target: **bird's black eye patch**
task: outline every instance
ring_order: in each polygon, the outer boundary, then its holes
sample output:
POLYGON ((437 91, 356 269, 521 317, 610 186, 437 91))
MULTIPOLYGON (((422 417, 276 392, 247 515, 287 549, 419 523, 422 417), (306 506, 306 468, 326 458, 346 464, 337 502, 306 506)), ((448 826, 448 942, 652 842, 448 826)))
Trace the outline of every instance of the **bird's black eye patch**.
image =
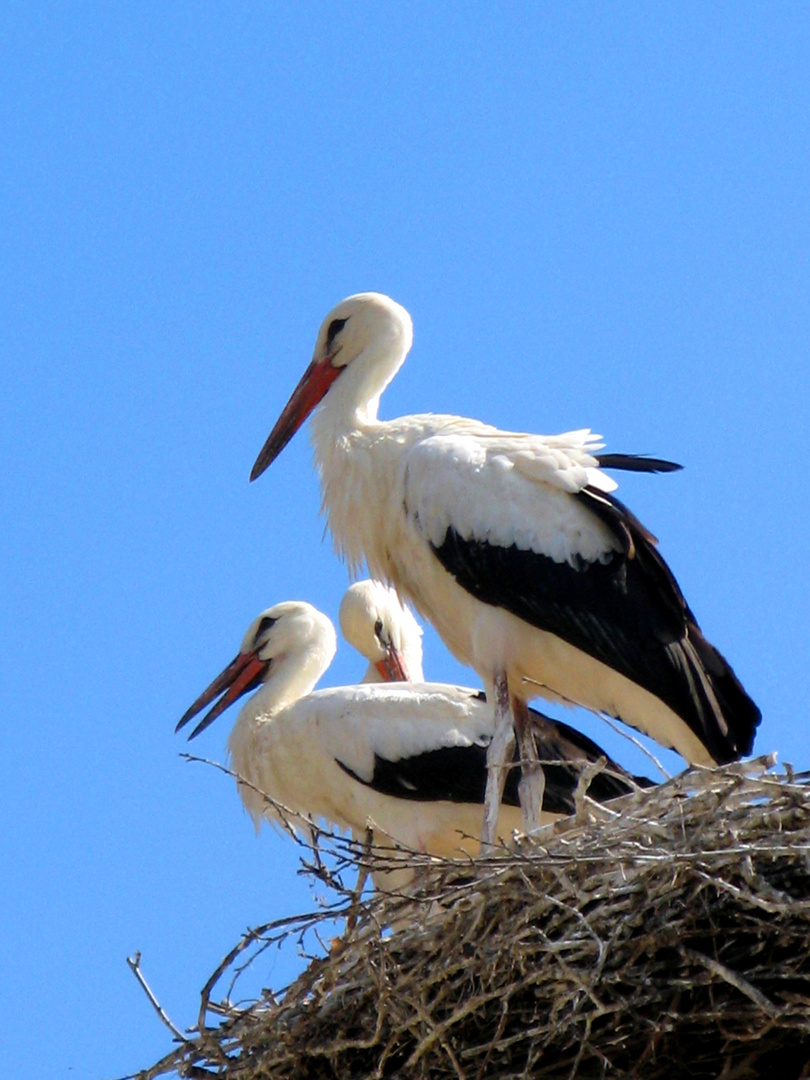
POLYGON ((256 642, 268 631, 273 627, 277 620, 274 618, 268 616, 264 616, 261 620, 254 636, 254 642, 256 642))
POLYGON ((347 323, 348 319, 333 319, 330 324, 327 331, 327 339, 326 341, 327 351, 330 351, 335 338, 347 323))
POLYGON ((378 640, 383 644, 386 644, 383 640, 383 624, 381 619, 377 619, 374 625, 374 633, 378 640))

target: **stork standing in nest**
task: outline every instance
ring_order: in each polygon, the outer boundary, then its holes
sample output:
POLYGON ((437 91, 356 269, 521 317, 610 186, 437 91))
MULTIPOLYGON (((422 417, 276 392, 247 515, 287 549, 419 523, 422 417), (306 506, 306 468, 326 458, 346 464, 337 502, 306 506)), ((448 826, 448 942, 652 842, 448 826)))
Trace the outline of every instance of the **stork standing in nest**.
POLYGON ((666 464, 626 455, 597 456, 599 437, 584 429, 551 437, 505 432, 468 418, 428 414, 381 421, 377 416, 380 397, 412 346, 412 321, 402 306, 382 294, 365 293, 347 298, 327 315, 318 333, 313 358, 259 454, 250 477, 254 480, 272 463, 313 410, 312 436, 326 514, 336 547, 354 570, 365 561, 373 576, 391 584, 431 622, 455 656, 478 671, 494 709, 494 736, 491 743, 483 841, 492 842, 515 731, 524 773, 520 795, 527 830, 539 823, 543 782, 526 702, 537 695, 619 718, 696 764, 730 762, 750 750, 760 713, 721 654, 705 639, 652 535, 612 493, 616 486, 604 467, 652 471, 666 464))

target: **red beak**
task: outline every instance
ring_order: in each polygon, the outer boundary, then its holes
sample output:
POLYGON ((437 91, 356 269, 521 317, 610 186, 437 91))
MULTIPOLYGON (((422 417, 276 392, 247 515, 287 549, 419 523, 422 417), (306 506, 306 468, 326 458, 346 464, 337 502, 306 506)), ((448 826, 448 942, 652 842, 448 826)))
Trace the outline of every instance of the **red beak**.
POLYGON ((313 360, 302 377, 281 414, 257 458, 250 475, 250 481, 254 480, 263 473, 281 452, 312 411, 324 397, 331 385, 344 368, 332 366, 332 357, 328 356, 320 361, 313 360))
POLYGON ((411 682, 404 660, 396 648, 390 647, 387 652, 385 657, 375 663, 375 668, 385 682, 411 682))
POLYGON ((239 654, 196 700, 184 714, 176 726, 175 732, 179 731, 187 722, 221 694, 221 698, 198 724, 189 736, 189 741, 206 729, 214 720, 241 696, 251 690, 262 682, 270 662, 263 660, 253 651, 239 654))

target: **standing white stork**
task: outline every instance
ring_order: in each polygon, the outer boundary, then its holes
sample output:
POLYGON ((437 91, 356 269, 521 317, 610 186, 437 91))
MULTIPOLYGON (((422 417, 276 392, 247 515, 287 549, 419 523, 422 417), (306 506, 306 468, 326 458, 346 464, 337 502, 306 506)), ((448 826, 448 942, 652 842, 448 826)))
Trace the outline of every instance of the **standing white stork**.
MULTIPOLYGON (((240 778, 239 793, 256 825, 277 815, 265 794, 305 818, 321 818, 362 838, 369 823, 384 837, 415 850, 449 858, 478 853, 486 779, 486 754, 493 730, 492 712, 478 693, 440 684, 395 683, 341 687, 312 692, 315 684, 328 667, 335 652, 335 632, 329 619, 306 602, 283 602, 263 612, 250 625, 236 657, 187 710, 177 725, 177 731, 209 705, 213 706, 188 736, 194 738, 242 695, 256 688, 256 692, 241 710, 228 742, 233 768, 240 778)), ((562 737, 554 747, 555 765, 548 778, 543 823, 573 812, 578 781, 583 765, 599 759, 602 753, 592 744, 568 745, 562 737)), ((635 786, 627 774, 605 770, 592 778, 588 794, 601 802, 628 793, 635 786)), ((496 832, 505 843, 520 825, 516 773, 510 774, 496 832)), ((410 871, 382 877, 388 885, 408 883, 410 871)))
POLYGON ((339 610, 339 622, 344 638, 370 662, 362 682, 385 682, 392 681, 423 682, 422 655, 422 630, 409 608, 402 604, 394 589, 374 579, 366 579, 350 585, 342 599, 339 610))
MULTIPOLYGON (((479 671, 495 708, 496 732, 491 745, 485 840, 491 839, 514 724, 529 781, 524 808, 528 826, 537 821, 540 798, 525 702, 536 694, 618 717, 697 764, 724 763, 750 751, 760 713, 720 653, 706 641, 652 535, 612 494, 616 484, 600 468, 598 437, 585 430, 550 436, 509 433, 466 418, 428 414, 381 422, 376 415, 381 394, 403 362, 412 344, 412 324, 406 309, 382 294, 364 293, 346 299, 327 315, 317 336, 313 358, 260 452, 251 474, 253 480, 269 466, 315 407, 312 434, 327 518, 338 552, 356 569, 364 559, 372 575, 390 583, 433 624, 453 654, 479 671)), ((660 463, 610 454, 601 465, 650 471, 660 463)))

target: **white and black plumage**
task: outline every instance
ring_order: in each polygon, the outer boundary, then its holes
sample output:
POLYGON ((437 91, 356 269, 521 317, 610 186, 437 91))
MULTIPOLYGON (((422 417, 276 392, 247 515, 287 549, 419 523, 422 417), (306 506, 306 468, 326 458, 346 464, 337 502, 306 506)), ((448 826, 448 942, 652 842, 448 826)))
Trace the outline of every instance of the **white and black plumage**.
MULTIPOLYGON (((513 719, 520 735, 527 727, 525 701, 537 694, 619 717, 695 763, 728 762, 750 751, 760 714, 721 654, 707 642, 650 533, 612 493, 616 486, 600 466, 598 437, 585 430, 550 437, 504 432, 470 419, 429 414, 384 421, 376 418, 380 397, 411 349, 412 327, 408 312, 386 296, 367 292, 344 300, 325 319, 317 337, 313 359, 264 445, 250 476, 254 480, 276 457, 317 404, 312 433, 325 510, 337 549, 355 569, 365 560, 372 575, 390 583, 432 623, 452 652, 479 672, 494 703, 498 724, 491 757, 496 768, 506 758, 513 719)), ((609 454, 601 466, 652 470, 663 463, 609 454)), ((521 741, 521 759, 531 762, 531 742, 521 741)), ((496 798, 489 797, 488 836, 496 798)), ((536 820, 536 796, 527 816, 536 820)))
MULTIPOLYGON (((402 604, 394 590, 371 578, 350 585, 340 605, 340 626, 346 640, 370 662, 364 682, 409 681, 408 671, 414 672, 413 682, 422 680, 422 631, 407 606, 402 604)), ((568 725, 529 708, 530 722, 545 776, 542 808, 546 813, 573 814, 575 807, 575 792, 584 767, 601 761, 604 777, 587 789, 591 798, 604 802, 628 793, 635 788, 653 786, 649 779, 632 775, 614 761, 596 743, 568 725)), ((485 789, 485 760, 479 744, 465 748, 455 747, 449 757, 440 749, 438 753, 427 752, 413 761, 381 762, 370 786, 385 787, 396 795, 397 775, 406 778, 410 791, 441 791, 452 801, 483 800, 485 789)), ((518 807, 518 773, 514 768, 506 783, 504 803, 518 807)), ((457 692, 485 702, 485 694, 456 686, 457 692)))
MULTIPOLYGON (((442 685, 368 684, 313 691, 313 687, 330 665, 337 643, 330 619, 305 602, 284 602, 264 611, 249 627, 237 656, 188 709, 177 725, 177 731, 210 704, 215 703, 189 736, 194 738, 244 693, 257 690, 241 710, 228 742, 232 768, 248 784, 239 784, 239 793, 255 824, 276 818, 263 793, 304 818, 322 819, 363 839, 368 825, 373 825, 378 845, 389 839, 412 849, 446 857, 477 852, 482 813, 482 797, 453 801, 452 792, 460 793, 459 784, 445 780, 454 771, 454 750, 478 746, 481 778, 492 725, 490 710, 473 696, 442 685)), ((503 806, 497 834, 506 841, 519 825, 520 815, 513 807, 503 806)))
MULTIPOLYGON (((328 667, 335 652, 335 632, 329 619, 304 602, 284 602, 264 611, 249 627, 237 656, 181 717, 177 730, 211 704, 211 709, 190 733, 193 739, 242 694, 257 690, 240 712, 228 742, 233 770, 248 783, 239 785, 240 796, 256 824, 276 816, 264 793, 304 818, 322 819, 361 838, 370 823, 380 845, 388 838, 408 848, 450 858, 478 852, 486 777, 486 753, 493 729, 492 712, 478 693, 440 684, 368 684, 313 691, 314 685, 328 667)), ((573 811, 576 786, 584 760, 598 761, 600 750, 579 736, 579 744, 568 746, 563 738, 553 748, 554 758, 567 754, 567 762, 548 771, 543 823, 573 811)), ((510 773, 496 834, 506 842, 521 823, 517 803, 517 773, 510 773)), ((632 790, 632 780, 602 772, 594 777, 588 793, 602 802, 632 790)))

